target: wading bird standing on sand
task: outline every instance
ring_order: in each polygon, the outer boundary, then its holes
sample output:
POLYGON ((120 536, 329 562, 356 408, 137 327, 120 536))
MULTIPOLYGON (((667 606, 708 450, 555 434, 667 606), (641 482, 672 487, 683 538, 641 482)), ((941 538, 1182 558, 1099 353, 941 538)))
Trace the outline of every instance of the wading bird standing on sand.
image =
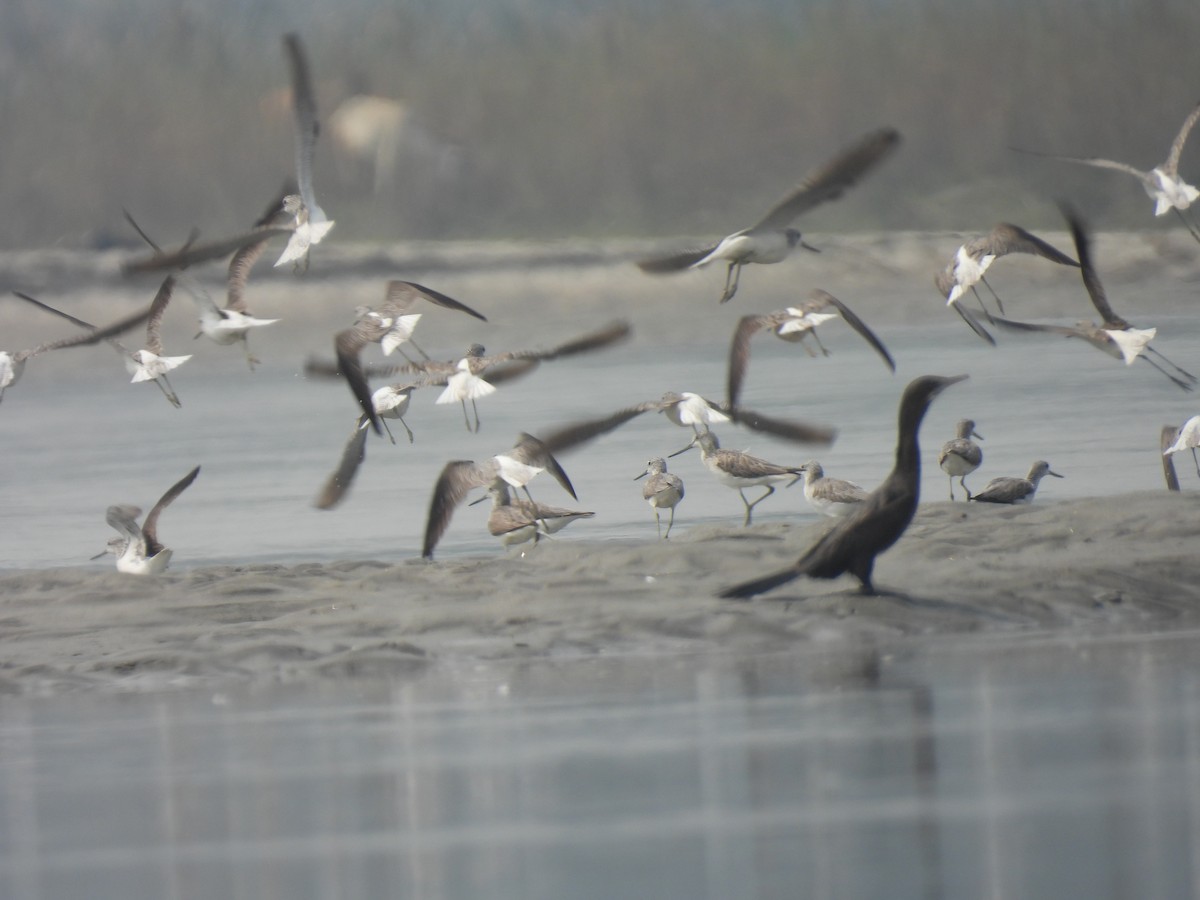
POLYGON ((1065 477, 1052 471, 1047 461, 1036 461, 1031 467, 1026 477, 1000 477, 991 479, 980 492, 968 497, 971 501, 1002 504, 1032 503, 1042 478, 1047 475, 1059 478, 1065 477))
POLYGON ((665 460, 659 456, 648 461, 645 471, 633 480, 649 476, 643 486, 642 495, 654 511, 658 528, 659 538, 668 539, 673 522, 675 508, 685 495, 684 484, 680 477, 667 471, 665 460), (668 508, 670 512, 669 520, 665 535, 662 530, 660 512, 661 508, 668 508))
POLYGON ((970 439, 973 437, 983 441, 983 437, 975 431, 975 421, 967 419, 958 421, 956 428, 956 437, 943 445, 938 457, 939 467, 949 476, 950 492, 950 500, 954 501, 953 486, 953 477, 959 477, 961 486, 969 501, 972 495, 965 484, 965 476, 975 471, 981 464, 983 457, 981 448, 970 439))
POLYGON ((711 247, 638 262, 643 271, 653 274, 668 273, 702 267, 719 260, 727 263, 726 282, 720 302, 724 303, 736 294, 741 267, 749 263, 781 263, 798 245, 816 253, 820 251, 803 242, 801 232, 789 226, 799 215, 827 201, 837 198, 898 147, 901 137, 895 129, 886 127, 870 133, 823 165, 811 171, 755 225, 729 235, 711 247))
POLYGON ((730 599, 746 599, 785 584, 800 576, 829 579, 848 573, 860 579, 863 594, 876 594, 871 575, 876 556, 890 548, 902 535, 912 520, 919 502, 920 468, 919 427, 932 401, 948 387, 965 379, 966 375, 949 377, 923 376, 909 383, 901 397, 895 464, 889 476, 849 515, 843 518, 821 538, 793 565, 776 573, 726 589, 718 596, 730 599))
POLYGON ((832 517, 841 517, 850 513, 869 496, 869 492, 858 484, 845 480, 826 476, 821 464, 815 460, 810 460, 801 467, 805 472, 804 494, 806 499, 813 508, 824 515, 832 517))
POLYGON ((677 456, 694 446, 699 447, 704 465, 721 483, 738 490, 746 510, 744 525, 751 525, 753 508, 775 492, 774 483, 787 481, 789 487, 804 476, 804 468, 782 466, 774 464, 745 452, 720 448, 716 435, 711 432, 697 433, 688 445, 670 456, 677 456), (763 486, 767 490, 752 503, 745 498, 744 489, 752 486, 763 486))

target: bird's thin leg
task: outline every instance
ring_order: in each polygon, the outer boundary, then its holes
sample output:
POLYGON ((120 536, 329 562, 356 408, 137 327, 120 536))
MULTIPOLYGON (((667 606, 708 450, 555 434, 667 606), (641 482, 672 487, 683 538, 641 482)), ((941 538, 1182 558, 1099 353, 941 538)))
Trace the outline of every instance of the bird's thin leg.
POLYGON ((243 334, 242 337, 242 341, 248 365, 251 371, 254 371, 256 364, 260 364, 260 361, 250 353, 247 335, 243 334))
POLYGON ((414 434, 405 421, 400 415, 399 420, 405 429, 407 434, 411 445, 414 441, 414 434))
POLYGON ((178 398, 170 386, 164 374, 156 378, 153 382, 158 386, 168 401, 176 408, 180 408, 181 404, 178 398))
POLYGON ((990 323, 993 319, 993 318, 990 312, 986 308, 976 287, 972 286, 971 290, 976 299, 981 310, 990 323))
POLYGON ((383 417, 379 417, 379 421, 383 424, 384 428, 388 435, 390 439, 392 444, 395 445, 396 441, 386 421, 383 417))
POLYGON ((660 514, 658 507, 654 507, 659 540, 663 538, 662 529, 661 523, 660 514))
POLYGON ((1194 383, 1197 381, 1196 377, 1179 366, 1151 346, 1147 344, 1145 351, 1153 354, 1168 364, 1184 377, 1194 383))
POLYGON ((966 494, 967 499, 969 502, 972 498, 972 494, 966 486, 965 483, 965 475, 960 476, 960 485, 963 489, 966 494))
POLYGON ((1193 384, 1183 380, 1173 375, 1160 365, 1144 354, 1137 357, 1151 365, 1182 389, 1188 391, 1193 390, 1193 384))
POLYGON ((815 329, 809 332, 823 355, 827 357, 831 355, 830 351, 822 344, 815 329))
POLYGON ((1193 447, 1191 451, 1193 457, 1194 463, 1196 466, 1198 477, 1200 477, 1200 459, 1197 458, 1197 450, 1193 447))
POLYGON ((474 417, 474 432, 478 433, 480 426, 480 421, 476 403, 474 399, 472 399, 472 410, 474 417))
POLYGON ((1195 225, 1184 212, 1176 207, 1173 207, 1177 215, 1194 239, 1200 242, 1200 234, 1195 225))
MULTIPOLYGON (((670 531, 673 525, 674 511, 673 505, 670 510, 669 520, 664 539, 669 539, 670 531)), ((1197 464, 1198 469, 1198 473, 1200 473, 1200 463, 1197 464)), ((1193 455, 1195 454, 1195 450, 1193 450, 1193 455)))
POLYGON ((1000 315, 1004 317, 1005 313, 1003 307, 1002 300, 992 287, 985 277, 981 276, 980 281, 985 285, 996 301, 1000 315))
POLYGON ((414 340, 410 337, 408 341, 421 355, 425 360, 430 360, 431 358, 420 346, 416 344, 414 340))
POLYGON ((953 489, 953 475, 949 476, 950 499, 951 501, 955 500, 953 489))
POLYGON ((751 524, 751 520, 753 508, 776 491, 772 485, 766 484, 766 492, 752 503, 748 503, 745 498, 744 494, 739 487, 739 493, 742 493, 742 498, 747 508, 746 518, 744 523, 745 527, 751 524))
POLYGON ((720 301, 722 303, 726 302, 734 296, 737 290, 740 277, 741 262, 735 261, 730 263, 727 269, 727 273, 725 289, 720 301))
MULTIPOLYGON (((521 488, 535 513, 538 511, 538 507, 531 494, 528 489, 527 485, 522 485, 521 488)), ((542 529, 549 537, 549 528, 544 518, 540 515, 536 517, 536 522, 540 523, 542 529)))
POLYGON ((861 585, 860 591, 863 595, 872 596, 876 595, 877 591, 873 584, 872 575, 874 560, 873 555, 869 557, 851 569, 852 573, 860 579, 861 585))

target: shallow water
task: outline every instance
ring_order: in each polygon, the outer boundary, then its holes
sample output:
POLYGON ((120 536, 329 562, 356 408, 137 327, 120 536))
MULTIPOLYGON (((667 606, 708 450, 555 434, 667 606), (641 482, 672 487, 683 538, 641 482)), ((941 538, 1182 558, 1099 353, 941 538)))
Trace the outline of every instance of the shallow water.
POLYGON ((1194 663, 1195 634, 1074 640, 1057 637, 917 641, 889 650, 820 650, 750 657, 721 655, 428 665, 387 683, 356 681, 250 692, 3 700, 0 711, 0 895, 12 900, 152 897, 295 898, 396 896, 521 898, 600 897, 1183 897, 1200 890, 1200 857, 1194 837, 1200 812, 1200 681, 1194 663))
MULTIPOLYGON (((300 372, 304 357, 329 345, 328 334, 306 335, 302 342, 256 334, 261 367, 248 373, 237 348, 195 344, 196 359, 173 378, 185 407, 172 410, 151 385, 123 385, 119 367, 104 348, 89 349, 98 365, 88 373, 64 369, 51 356, 35 360, 0 408, 0 430, 5 448, 0 516, 0 569, 85 565, 112 534, 103 520, 107 505, 132 502, 147 510, 164 490, 197 463, 201 477, 160 519, 160 538, 175 551, 173 568, 246 561, 292 562, 346 558, 404 559, 418 556, 432 484, 449 458, 485 458, 509 447, 519 431, 540 431, 682 389, 723 398, 728 335, 736 310, 710 339, 660 346, 634 316, 634 340, 596 355, 552 362, 480 402, 481 433, 468 434, 458 406, 435 406, 438 387, 416 392, 407 420, 417 436, 413 444, 372 438, 353 492, 337 511, 317 512, 310 503, 339 458, 356 414, 344 383, 306 380, 300 372)), ((1080 342, 1055 339, 1011 341, 989 349, 948 313, 926 325, 874 324, 899 364, 895 375, 841 322, 822 329, 831 357, 811 359, 798 347, 759 337, 742 399, 747 407, 838 427, 833 448, 795 446, 743 430, 720 429, 723 444, 790 465, 817 457, 829 474, 874 487, 891 468, 896 403, 905 383, 923 373, 972 375, 937 400, 923 428, 925 498, 946 499, 947 479, 936 467, 936 454, 959 418, 972 417, 983 435, 984 465, 968 481, 975 490, 995 475, 1023 475, 1035 459, 1047 459, 1065 478, 1044 480, 1038 502, 1163 488, 1158 435, 1163 423, 1180 423, 1195 413, 1194 399, 1142 364, 1127 368, 1080 342)), ((690 434, 651 413, 562 458, 580 497, 576 503, 550 481, 531 486, 542 503, 593 510, 596 518, 573 525, 558 540, 655 537, 653 517, 634 481, 648 458, 682 449, 690 434)), ((687 494, 677 511, 677 529, 704 523, 739 523, 744 509, 735 492, 715 482, 693 450, 669 463, 684 478, 687 494)), ((487 505, 459 508, 437 554, 500 553, 486 531, 487 505)), ((1183 364, 1200 359, 1200 324, 1191 318, 1157 316, 1162 349, 1183 364)), ((798 487, 774 495, 755 510, 756 521, 815 519, 798 487)), ((595 327, 605 320, 594 312, 554 323, 541 347, 595 327)), ((1179 460, 1185 491, 1193 486, 1190 458, 1179 460)))

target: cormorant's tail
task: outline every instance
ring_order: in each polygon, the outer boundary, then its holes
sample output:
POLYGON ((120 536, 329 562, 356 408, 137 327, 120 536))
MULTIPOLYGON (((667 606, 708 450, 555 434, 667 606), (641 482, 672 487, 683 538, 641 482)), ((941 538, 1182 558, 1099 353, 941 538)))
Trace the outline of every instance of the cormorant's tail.
POLYGON ((718 597, 725 599, 745 600, 787 583, 800 576, 803 572, 798 566, 794 565, 762 578, 750 581, 725 589, 719 593, 718 597))

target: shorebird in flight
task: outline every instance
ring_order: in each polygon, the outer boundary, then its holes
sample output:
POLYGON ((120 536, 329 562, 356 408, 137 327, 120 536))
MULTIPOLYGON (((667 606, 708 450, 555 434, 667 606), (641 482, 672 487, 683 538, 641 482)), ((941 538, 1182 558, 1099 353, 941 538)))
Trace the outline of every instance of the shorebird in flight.
POLYGON ((152 247, 154 254, 148 259, 126 266, 126 273, 164 269, 183 270, 199 262, 232 255, 228 267, 226 284, 227 294, 225 307, 219 307, 206 290, 193 280, 179 274, 177 281, 191 295, 197 310, 200 330, 195 337, 205 336, 219 344, 226 345, 241 342, 251 371, 259 361, 249 351, 247 334, 251 329, 276 323, 280 319, 258 319, 250 313, 245 303, 245 292, 250 270, 265 251, 267 244, 277 233, 291 233, 291 227, 280 227, 281 201, 277 198, 249 231, 229 239, 208 244, 197 244, 194 233, 179 251, 163 252, 126 210, 125 217, 142 238, 152 247))
POLYGON ((1035 461, 1024 478, 1014 477, 999 477, 991 479, 980 492, 968 497, 971 501, 1001 504, 1015 504, 1032 502, 1042 478, 1047 475, 1059 478, 1065 477, 1051 470, 1049 462, 1043 461, 1035 461))
POLYGON ((157 534, 157 522, 162 511, 180 495, 196 479, 201 467, 197 466, 165 492, 150 511, 140 527, 136 521, 142 509, 129 505, 114 505, 107 509, 106 522, 119 532, 120 536, 110 540, 107 549, 92 559, 98 559, 111 552, 116 555, 116 567, 119 572, 134 574, 156 574, 165 570, 174 552, 159 542, 157 534))
POLYGON ((1147 362, 1182 389, 1191 391, 1197 380, 1195 376, 1175 364, 1151 346, 1150 341, 1156 336, 1157 328, 1138 329, 1115 313, 1110 304, 1092 259, 1090 235, 1082 218, 1070 208, 1063 206, 1063 213, 1067 220, 1074 240, 1085 287, 1094 306, 1101 318, 1101 324, 1082 320, 1073 327, 1012 321, 999 316, 991 317, 994 324, 1014 331, 1050 333, 1083 340, 1105 353, 1130 365, 1139 358, 1147 362), (1175 374, 1167 370, 1163 364, 1171 367, 1175 374))
POLYGON ((823 355, 829 356, 829 352, 821 343, 816 331, 817 327, 827 321, 840 317, 877 351, 891 371, 895 372, 895 364, 886 347, 859 317, 837 298, 819 288, 811 293, 809 299, 799 306, 761 315, 748 315, 740 319, 734 333, 729 351, 726 405, 732 409, 738 406, 742 386, 750 357, 750 346, 752 338, 761 331, 770 330, 780 339, 790 342, 800 342, 811 357, 817 355, 804 340, 811 335, 823 355))
MULTIPOLYGON (((465 356, 457 360, 412 362, 376 371, 408 374, 424 385, 444 385, 445 389, 436 400, 437 404, 461 403, 468 431, 478 432, 480 423, 475 401, 494 392, 500 378, 510 378, 528 371, 542 362, 563 358, 608 347, 629 337, 633 330, 628 322, 618 321, 600 329, 546 350, 509 351, 488 355, 481 344, 471 344, 465 356), (475 423, 467 415, 466 401, 471 402, 475 423)), ((382 329, 382 325, 361 320, 354 327, 340 333, 335 340, 339 367, 365 411, 366 375, 358 357, 361 350, 382 329)))
POLYGON ((667 540, 673 524, 675 508, 685 495, 684 483, 679 476, 668 472, 665 460, 659 456, 648 461, 645 472, 635 477, 635 481, 647 476, 641 494, 654 511, 659 537, 667 540), (662 530, 660 512, 661 508, 668 508, 670 513, 665 535, 662 530))
POLYGON ((972 292, 985 316, 990 320, 991 316, 979 295, 976 285, 981 282, 987 287, 996 301, 1000 315, 1004 315, 1002 301, 986 279, 984 274, 996 259, 1009 254, 1018 253, 1036 255, 1062 265, 1078 267, 1079 263, 1021 227, 1008 223, 999 223, 987 234, 971 239, 959 247, 954 257, 935 277, 935 286, 948 303, 980 337, 993 344, 994 340, 971 313, 960 305, 960 301, 967 289, 972 292))
POLYGON ((719 260, 727 263, 726 282, 720 302, 725 303, 736 294, 741 267, 749 263, 781 263, 798 245, 814 252, 820 252, 803 241, 801 232, 789 226, 801 214, 823 203, 839 197, 899 146, 900 135, 894 128, 887 127, 871 132, 824 164, 808 172, 801 181, 754 225, 729 235, 710 247, 637 262, 646 273, 661 274, 702 267, 719 260))
POLYGON ((1124 172, 1138 179, 1146 193, 1155 203, 1155 216, 1162 216, 1169 210, 1174 210, 1194 238, 1200 242, 1200 228, 1184 213, 1200 195, 1200 190, 1184 181, 1178 174, 1178 166, 1185 142, 1200 116, 1200 104, 1197 104, 1188 115, 1171 145, 1166 161, 1147 172, 1126 163, 1100 158, 1081 158, 1012 148, 1018 152, 1074 163, 1124 172))
MULTIPOLYGON (((47 352, 73 347, 91 345, 113 338, 141 325, 150 317, 152 311, 148 308, 104 327, 84 331, 69 337, 43 343, 33 348, 16 351, 0 350, 0 401, 5 391, 21 378, 28 360, 47 352)), ((61 313, 25 295, 18 295, 23 299, 57 314, 61 313)))
POLYGON ((901 397, 895 465, 885 481, 849 514, 828 531, 794 564, 778 572, 722 590, 718 596, 730 599, 747 599, 785 584, 802 575, 816 578, 831 579, 847 573, 859 578, 863 594, 876 594, 872 576, 875 558, 895 544, 910 524, 918 506, 920 487, 920 450, 918 438, 919 427, 932 401, 945 389, 968 376, 923 376, 909 383, 901 397))
MULTIPOLYGON (((423 558, 432 558, 433 552, 449 525, 454 512, 473 488, 487 487, 497 481, 524 491, 529 504, 536 505, 527 487, 528 483, 541 472, 548 471, 572 498, 578 499, 569 477, 545 442, 529 434, 522 433, 513 447, 482 462, 470 460, 451 460, 445 464, 435 484, 429 507, 422 551, 423 558)), ((598 435, 592 433, 565 437, 561 428, 552 438, 561 452, 598 435)))
MULTIPOLYGON (((131 383, 150 381, 156 384, 170 403, 177 408, 182 405, 165 375, 190 359, 191 355, 176 357, 164 356, 160 333, 161 320, 172 295, 176 279, 173 274, 164 280, 151 304, 149 316, 146 323, 146 348, 131 352, 115 338, 108 338, 107 342, 122 356, 127 370, 132 376, 131 383)), ((14 291, 16 296, 45 310, 59 316, 88 331, 94 331, 96 326, 48 305, 22 292, 14 291)))
POLYGON ((313 186, 313 162, 315 146, 319 131, 315 97, 306 56, 298 35, 290 33, 284 36, 284 47, 290 71, 294 118, 296 179, 299 194, 288 196, 284 202, 285 211, 293 217, 295 228, 275 266, 291 262, 307 268, 310 249, 324 238, 334 224, 316 201, 313 186))
MULTIPOLYGON (((399 280, 391 280, 387 282, 384 303, 377 307, 360 306, 356 310, 356 319, 369 319, 372 333, 380 333, 378 340, 385 355, 390 355, 406 343, 410 343, 427 361, 430 357, 411 338, 422 314, 409 312, 420 299, 439 307, 462 312, 484 322, 488 319, 480 313, 451 297, 417 283, 399 280)), ((408 356, 400 349, 401 355, 408 356)))
MULTIPOLYGON (((337 466, 325 483, 313 505, 320 509, 332 509, 340 503, 348 492, 359 469, 365 458, 365 448, 370 425, 368 418, 360 414, 337 466)), ((374 408, 392 443, 397 443, 385 421, 390 418, 398 420, 403 426, 412 444, 413 434, 403 417, 408 408, 412 392, 418 385, 412 383, 388 385, 376 390, 372 398, 374 408)))
POLYGON ((826 476, 821 464, 815 460, 809 460, 801 468, 804 472, 804 496, 811 506, 823 515, 833 517, 841 517, 850 513, 867 498, 869 492, 858 484, 845 480, 826 476))
POLYGON ((953 479, 958 476, 962 488, 966 495, 967 500, 971 500, 971 493, 965 484, 965 476, 975 471, 981 464, 983 457, 982 450, 971 438, 984 439, 975 430, 975 421, 967 419, 958 421, 956 428, 956 437, 943 445, 938 457, 939 467, 949 476, 950 500, 954 502, 953 479))

